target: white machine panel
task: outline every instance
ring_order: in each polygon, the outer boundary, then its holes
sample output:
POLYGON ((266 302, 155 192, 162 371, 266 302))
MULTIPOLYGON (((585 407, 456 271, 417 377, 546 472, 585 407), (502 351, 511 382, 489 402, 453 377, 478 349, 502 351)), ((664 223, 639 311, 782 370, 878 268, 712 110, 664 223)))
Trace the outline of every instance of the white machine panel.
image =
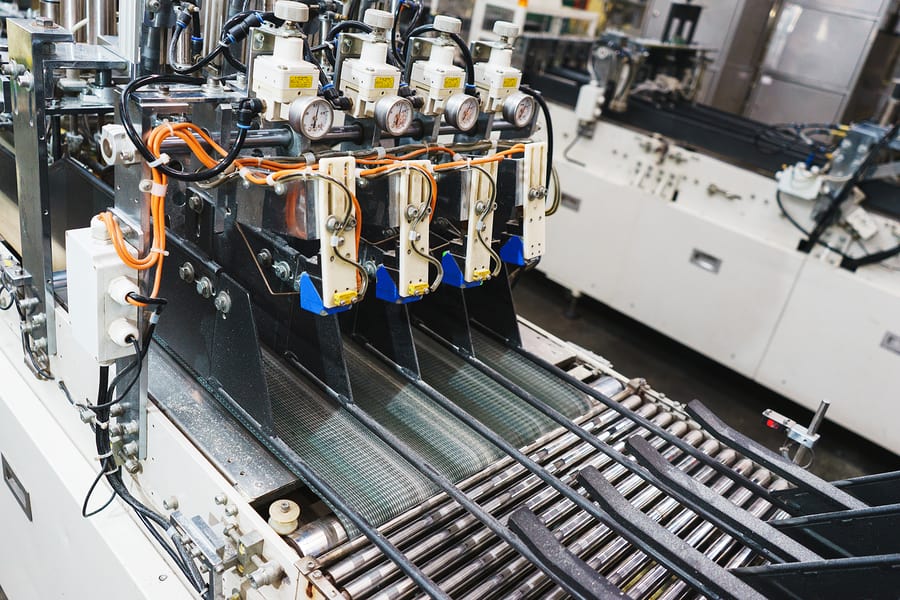
POLYGON ((758 381, 814 410, 822 398, 831 401, 828 418, 900 454, 900 436, 897 431, 900 415, 900 292, 895 281, 893 286, 884 285, 889 277, 896 280, 897 274, 882 269, 883 283, 864 280, 859 275, 810 259, 806 264, 786 307, 782 319, 756 377, 758 381))
POLYGON ((640 227, 629 251, 623 258, 626 265, 622 278, 609 298, 609 304, 650 326, 747 376, 752 376, 762 357, 803 260, 797 253, 762 243, 708 221, 673 203, 646 204, 639 217, 640 227))

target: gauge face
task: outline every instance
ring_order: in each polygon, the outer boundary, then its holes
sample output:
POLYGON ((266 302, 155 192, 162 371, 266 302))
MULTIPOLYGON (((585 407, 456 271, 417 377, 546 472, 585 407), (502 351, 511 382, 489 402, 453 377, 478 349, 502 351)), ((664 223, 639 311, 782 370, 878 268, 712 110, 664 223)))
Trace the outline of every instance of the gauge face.
POLYGON ((448 99, 446 107, 446 115, 449 123, 462 131, 469 131, 476 125, 479 114, 479 101, 475 97, 462 94, 458 94, 448 99))
POLYGON ((379 117, 381 127, 390 134, 396 136, 400 135, 406 131, 411 125, 414 117, 414 110, 412 105, 407 99, 398 97, 380 99, 379 104, 384 103, 380 112, 376 106, 376 117, 379 117))
POLYGON ((334 115, 332 107, 328 101, 322 98, 316 98, 311 101, 302 115, 301 126, 301 133, 308 138, 315 140, 320 139, 326 135, 330 130, 333 122, 334 115))
POLYGON ((323 138, 330 130, 333 123, 334 113, 329 102, 323 98, 317 97, 306 97, 295 100, 290 107, 289 116, 289 121, 293 129, 310 140, 317 140, 323 138))
POLYGON ((521 128, 526 126, 531 122, 535 112, 535 102, 533 98, 523 93, 516 93, 509 96, 503 104, 503 115, 505 119, 516 127, 521 128))

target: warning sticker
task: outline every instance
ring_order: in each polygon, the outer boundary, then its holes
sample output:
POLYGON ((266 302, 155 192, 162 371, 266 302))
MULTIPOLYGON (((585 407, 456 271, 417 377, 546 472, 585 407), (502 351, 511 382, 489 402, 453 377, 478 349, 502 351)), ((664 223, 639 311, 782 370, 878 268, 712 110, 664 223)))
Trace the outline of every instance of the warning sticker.
POLYGON ((378 76, 374 78, 374 87, 377 89, 389 88, 393 88, 394 86, 395 77, 391 76, 378 76))
POLYGON ((290 77, 289 84, 291 88, 309 88, 313 87, 313 76, 309 75, 292 75, 290 77))

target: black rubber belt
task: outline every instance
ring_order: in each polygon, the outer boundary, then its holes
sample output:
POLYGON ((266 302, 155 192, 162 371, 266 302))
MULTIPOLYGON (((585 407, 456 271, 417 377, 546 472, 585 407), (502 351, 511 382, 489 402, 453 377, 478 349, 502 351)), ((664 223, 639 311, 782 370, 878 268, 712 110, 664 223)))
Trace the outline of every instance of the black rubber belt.
POLYGON ((754 550, 778 562, 796 562, 822 560, 820 556, 787 535, 779 531, 766 522, 755 517, 671 464, 640 436, 631 436, 626 443, 629 449, 639 462, 657 476, 664 485, 664 491, 754 550))
POLYGON ((764 596, 698 551, 685 541, 656 522, 634 506, 595 468, 589 467, 581 470, 578 480, 589 494, 610 516, 606 522, 609 527, 653 559, 677 575, 704 595, 712 599, 731 600, 737 598, 744 600, 765 600, 764 596))
POLYGON ((605 578, 595 571, 586 563, 566 549, 536 515, 523 505, 509 515, 508 524, 511 530, 538 555, 553 567, 559 577, 565 579, 570 585, 570 590, 578 593, 580 598, 588 599, 611 598, 628 598, 628 596, 605 578))
POLYGON ((727 425, 699 400, 693 400, 686 405, 687 413, 713 436, 742 454, 785 479, 789 482, 818 496, 833 504, 835 509, 857 509, 866 508, 866 504, 793 463, 789 462, 779 455, 773 452, 727 425))

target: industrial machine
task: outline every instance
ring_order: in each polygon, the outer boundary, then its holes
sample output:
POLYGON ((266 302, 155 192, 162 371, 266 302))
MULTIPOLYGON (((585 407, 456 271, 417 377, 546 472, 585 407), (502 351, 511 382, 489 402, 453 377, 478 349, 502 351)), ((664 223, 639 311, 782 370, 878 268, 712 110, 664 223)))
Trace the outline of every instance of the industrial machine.
POLYGON ((900 452, 900 440, 887 420, 869 418, 873 414, 898 416, 893 390, 900 384, 895 341, 900 325, 900 269, 897 167, 891 156, 900 146, 891 118, 853 124, 826 123, 769 125, 707 107, 691 100, 704 50, 693 44, 653 43, 607 32, 594 41, 534 37, 522 49, 525 81, 545 91, 553 118, 563 201, 547 232, 551 252, 537 267, 578 296, 589 295, 814 411, 823 399, 832 402, 828 418, 894 452, 900 452), (596 256, 590 269, 569 257, 596 256))
MULTIPOLYGON (((0 487, 0 594, 12 600, 62 598, 271 599, 304 598, 632 598, 893 597, 900 582, 894 529, 900 520, 900 476, 894 472, 830 484, 728 427, 699 402, 675 403, 642 379, 619 374, 602 358, 556 338, 516 316, 507 275, 547 256, 546 226, 562 211, 549 106, 514 64, 515 24, 496 22, 495 37, 467 45, 459 36, 460 21, 440 14, 425 24, 419 3, 403 0, 391 6, 333 2, 205 3, 152 0, 119 4, 117 28, 104 26, 113 3, 92 0, 86 24, 66 29, 57 21, 79 3, 43 2, 43 11, 7 19, 4 49, 0 235, 0 446, 4 485, 0 487)), ((773 413, 768 420, 805 449, 814 446, 822 413, 808 428, 773 413)))

